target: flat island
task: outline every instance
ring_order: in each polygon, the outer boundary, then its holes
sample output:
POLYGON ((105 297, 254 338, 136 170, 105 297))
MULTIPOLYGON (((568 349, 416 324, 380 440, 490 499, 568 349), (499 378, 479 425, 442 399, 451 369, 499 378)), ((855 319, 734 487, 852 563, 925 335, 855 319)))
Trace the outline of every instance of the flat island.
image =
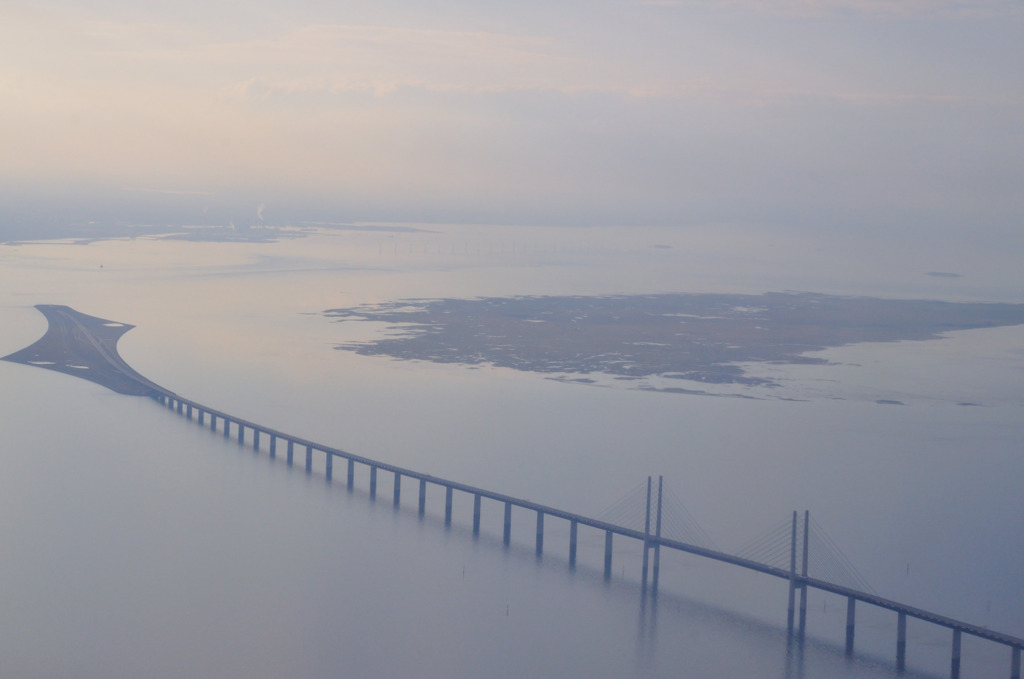
MULTIPOLYGON (((697 383, 776 386, 772 379, 747 375, 742 365, 753 363, 792 364, 827 364, 826 360, 808 353, 856 343, 936 339, 950 331, 1024 324, 1024 304, 972 303, 837 296, 811 293, 717 294, 706 293, 611 296, 542 296, 497 298, 408 300, 325 311, 327 317, 347 322, 370 321, 390 324, 388 335, 369 342, 341 344, 336 348, 370 356, 472 365, 491 365, 525 371, 564 375, 604 374, 627 380, 658 376, 697 383)), ((674 392, 703 393, 700 389, 670 389, 674 392)))

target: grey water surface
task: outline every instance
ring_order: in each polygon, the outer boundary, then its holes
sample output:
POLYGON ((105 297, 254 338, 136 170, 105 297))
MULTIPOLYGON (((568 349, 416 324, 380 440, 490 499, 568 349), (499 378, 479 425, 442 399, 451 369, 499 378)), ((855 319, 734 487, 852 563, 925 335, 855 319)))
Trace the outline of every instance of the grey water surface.
MULTIPOLYGON (((1020 327, 960 331, 942 339, 829 349, 827 363, 782 368, 772 377, 802 400, 715 398, 568 383, 492 366, 443 365, 334 351, 333 346, 375 335, 325 320, 322 310, 417 297, 718 291, 723 285, 712 270, 682 270, 679 250, 625 248, 613 235, 589 251, 565 253, 565 231, 537 232, 529 248, 488 258, 456 229, 437 234, 326 233, 274 243, 200 243, 141 239, 77 245, 37 244, 3 249, 0 353, 7 354, 35 341, 46 328, 33 303, 65 303, 85 313, 137 325, 121 342, 121 354, 143 375, 187 397, 251 420, 363 455, 595 516, 652 475, 660 475, 721 549, 737 550, 799 510, 808 509, 880 595, 1013 634, 1024 634, 1021 540, 1016 540, 1022 441, 1020 327)), ((895 677, 895 615, 858 608, 857 654, 843 656, 844 600, 812 593, 806 642, 789 644, 785 629, 786 583, 682 555, 665 555, 658 603, 640 597, 638 546, 617 543, 612 580, 601 578, 602 534, 582 532, 579 568, 567 568, 567 527, 550 521, 542 559, 534 557, 532 516, 515 514, 511 548, 501 547, 500 506, 485 504, 482 536, 471 536, 471 499, 457 497, 453 526, 443 526, 443 496, 430 495, 425 518, 417 517, 411 486, 396 511, 386 483, 371 503, 363 475, 350 493, 342 483, 326 484, 319 459, 312 475, 180 418, 149 399, 122 396, 70 376, 0 362, 3 473, 0 477, 0 653, 4 676, 77 677, 447 676, 550 677, 895 677)), ((911 621, 907 676, 946 676, 949 667, 949 633, 911 621)), ((890 273, 910 298, 935 285, 933 297, 1017 302, 1013 297, 971 293, 961 279, 929 276, 890 273)), ((966 639, 964 676, 1009 676, 1008 650, 966 639)), ((872 294, 870 287, 822 277, 819 290, 872 294)), ((781 274, 746 292, 792 289, 781 274)))

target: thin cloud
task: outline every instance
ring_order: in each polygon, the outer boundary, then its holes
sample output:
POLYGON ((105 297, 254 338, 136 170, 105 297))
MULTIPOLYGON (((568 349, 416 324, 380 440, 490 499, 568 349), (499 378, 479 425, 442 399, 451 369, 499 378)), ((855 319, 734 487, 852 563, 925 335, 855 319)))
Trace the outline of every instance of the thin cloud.
MULTIPOLYGON (((1018 0, 975 0, 971 1, 955 0, 712 0, 715 5, 745 12, 800 17, 819 17, 861 15, 896 18, 924 16, 967 17, 981 18, 1024 15, 1024 8, 1018 0)), ((683 5, 672 0, 641 0, 641 5, 683 5)))
POLYGON ((215 192, 191 190, 154 188, 132 187, 119 187, 119 191, 157 194, 178 195, 215 196, 215 192))

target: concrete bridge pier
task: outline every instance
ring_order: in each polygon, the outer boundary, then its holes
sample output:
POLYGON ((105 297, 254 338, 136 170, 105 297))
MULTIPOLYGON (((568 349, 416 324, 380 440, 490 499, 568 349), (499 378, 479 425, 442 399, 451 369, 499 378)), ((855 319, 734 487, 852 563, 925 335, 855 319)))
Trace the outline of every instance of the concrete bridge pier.
POLYGON ((951 679, 959 679, 960 675, 961 661, 961 632, 958 628, 953 630, 951 665, 951 679))
POLYGON ((652 576, 652 597, 656 597, 658 590, 660 567, 660 543, 662 523, 662 507, 663 477, 659 475, 655 533, 656 541, 654 546, 654 550, 652 576))
POLYGON ((393 505, 396 509, 400 506, 401 480, 401 474, 395 471, 394 476, 393 501, 393 505))
POLYGON ((478 494, 474 494, 473 524, 473 535, 478 536, 480 531, 481 509, 481 496, 478 494))
POLYGON ((511 530, 511 518, 512 506, 511 502, 505 502, 504 511, 503 542, 506 547, 510 544, 511 530))
POLYGON ((578 521, 574 519, 570 523, 569 561, 569 565, 571 569, 575 569, 576 564, 578 537, 578 521))
POLYGON ((182 414, 183 410, 183 405, 182 401, 178 400, 176 403, 176 411, 178 414, 182 414))
POLYGON ((796 568, 796 542, 797 520, 797 513, 794 509, 792 519, 791 545, 790 556, 790 569, 787 620, 787 629, 789 634, 792 635, 794 631, 795 613, 796 568))
POLYGON ((905 668, 906 654, 906 628, 907 618, 905 612, 898 612, 897 637, 897 645, 896 668, 898 672, 903 672, 905 668))
POLYGON ((645 519, 643 543, 642 574, 641 590, 643 595, 646 595, 648 585, 649 555, 651 542, 650 537, 651 503, 652 479, 650 475, 647 480, 645 519))
POLYGON ((312 446, 306 445, 305 471, 309 475, 312 471, 312 465, 313 451, 312 446))
POLYGON ((205 411, 199 408, 198 413, 198 424, 202 427, 205 423, 205 411))
POLYGON ((799 636, 803 638, 806 630, 808 590, 807 586, 808 566, 809 528, 809 510, 805 510, 804 520, 803 543, 802 562, 801 573, 802 581, 800 588, 799 627, 799 636))
POLYGON ((215 432, 217 428, 217 416, 211 413, 210 420, 210 429, 215 432))
POLYGON ((605 541, 604 564, 604 579, 608 581, 611 577, 613 535, 612 531, 606 531, 605 541))
POLYGON ((286 450, 286 462, 289 467, 293 465, 294 449, 294 443, 292 440, 288 440, 286 450))
POLYGON ((347 465, 347 489, 351 491, 354 487, 354 468, 355 464, 354 460, 349 459, 347 465))
POLYGON ((244 444, 244 439, 245 427, 241 423, 237 423, 237 439, 239 444, 244 444))
POLYGON ((276 459, 276 450, 277 436, 273 434, 270 435, 269 451, 269 455, 270 459, 276 459))
POLYGON ((370 499, 374 501, 376 496, 377 474, 377 467, 370 465, 370 499))
POLYGON ((230 434, 230 428, 231 422, 228 418, 224 418, 224 422, 223 433, 224 438, 229 438, 230 434))
POLYGON ((421 518, 425 515, 426 493, 426 479, 420 479, 419 484, 418 513, 421 518))
POLYGON ((855 619, 856 599, 848 596, 847 607, 846 635, 845 644, 845 651, 846 655, 852 655, 854 649, 855 619))
POLYGON ((544 513, 538 509, 537 513, 536 534, 535 554, 538 558, 542 556, 543 550, 544 528, 544 513))
POLYGON ((261 430, 253 428, 253 447, 254 451, 259 451, 260 447, 260 438, 261 430))
POLYGON ((1011 654, 1011 679, 1021 679, 1021 649, 1018 647, 1013 647, 1011 654))
POLYGON ((333 473, 333 461, 334 455, 327 451, 326 456, 325 475, 326 481, 330 483, 332 481, 333 473))
POLYGON ((453 488, 450 486, 446 486, 445 505, 445 517, 444 522, 446 527, 450 526, 452 521, 453 488))
POLYGON ((190 404, 186 406, 186 417, 188 420, 192 420, 193 416, 193 408, 190 404))

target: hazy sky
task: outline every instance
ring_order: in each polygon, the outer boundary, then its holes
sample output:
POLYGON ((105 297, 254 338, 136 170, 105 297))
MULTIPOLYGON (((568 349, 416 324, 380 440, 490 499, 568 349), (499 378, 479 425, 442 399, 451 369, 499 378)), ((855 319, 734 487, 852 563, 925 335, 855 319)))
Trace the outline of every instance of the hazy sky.
POLYGON ((58 205, 136 206, 135 219, 150 205, 197 210, 234 200, 254 222, 261 202, 268 220, 305 205, 341 219, 465 219, 507 222, 779 221, 791 223, 1015 227, 1024 203, 1024 7, 1020 0, 623 0, 350 2, 186 0, 160 8, 128 1, 9 0, 0 5, 0 186, 0 197, 26 214, 58 205))

